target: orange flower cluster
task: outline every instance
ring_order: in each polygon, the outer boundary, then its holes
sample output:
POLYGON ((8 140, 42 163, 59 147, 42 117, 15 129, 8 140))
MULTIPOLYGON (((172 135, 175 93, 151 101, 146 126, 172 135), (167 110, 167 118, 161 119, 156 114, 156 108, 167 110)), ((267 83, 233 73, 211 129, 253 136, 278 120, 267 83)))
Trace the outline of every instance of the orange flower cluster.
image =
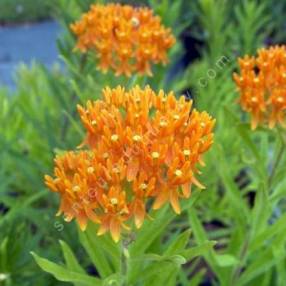
POLYGON ((90 11, 83 15, 81 20, 71 25, 71 29, 78 39, 77 44, 77 48, 83 52, 92 49, 96 50, 100 62, 99 67, 104 73, 110 68, 114 70, 117 75, 124 74, 129 77, 135 71, 142 74, 152 75, 150 63, 167 63, 167 50, 174 45, 175 39, 170 30, 166 28, 162 25, 159 16, 154 16, 151 9, 142 7, 137 8, 127 5, 113 4, 103 5, 97 4, 91 6, 90 11))
POLYGON ((268 123, 269 127, 272 128, 278 123, 285 127, 286 103, 286 46, 275 46, 268 49, 259 49, 257 57, 252 57, 246 56, 239 60, 241 75, 234 74, 234 79, 240 92, 240 103, 243 109, 244 110, 251 113, 252 119, 252 129, 255 129, 259 123, 268 123))
POLYGON ((205 112, 191 111, 192 102, 186 100, 183 95, 178 101, 173 93, 165 94, 161 90, 157 96, 149 86, 142 90, 138 86, 128 91, 120 87, 113 89, 107 88, 103 90, 104 100, 92 102, 88 101, 86 107, 78 106, 78 110, 83 124, 88 132, 80 150, 56 157, 55 164, 54 178, 49 176, 45 177, 46 184, 51 190, 60 194, 61 200, 59 214, 64 213, 67 222, 75 218, 84 231, 88 219, 100 225, 98 234, 103 234, 109 230, 115 242, 119 240, 122 227, 128 229, 127 221, 134 220, 136 228, 140 228, 147 214, 146 202, 152 202, 152 208, 156 210, 169 201, 175 213, 180 213, 179 198, 189 198, 191 191, 192 183, 200 188, 205 188, 196 178, 198 172, 197 164, 204 164, 201 157, 210 147, 213 142, 213 135, 212 131, 215 121, 205 112))

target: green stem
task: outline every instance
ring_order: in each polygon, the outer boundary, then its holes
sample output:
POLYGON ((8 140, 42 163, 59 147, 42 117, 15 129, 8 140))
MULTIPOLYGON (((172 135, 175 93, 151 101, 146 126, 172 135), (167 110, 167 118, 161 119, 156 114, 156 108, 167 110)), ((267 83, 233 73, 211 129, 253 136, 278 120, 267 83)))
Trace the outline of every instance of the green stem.
POLYGON ((250 235, 248 235, 243 244, 240 253, 239 258, 240 264, 236 267, 235 267, 233 272, 232 275, 231 280, 231 284, 229 285, 235 285, 242 271, 245 258, 246 258, 249 244, 249 239, 250 235))
POLYGON ((121 247, 121 268, 122 282, 121 286, 127 286, 126 282, 127 282, 126 280, 128 272, 128 255, 128 249, 124 241, 123 240, 121 247))
POLYGON ((129 261, 130 257, 129 250, 129 246, 135 239, 134 233, 130 232, 132 233, 127 234, 122 240, 121 247, 120 269, 120 271, 122 278, 121 286, 128 286, 129 284, 128 279, 129 279, 128 275, 129 267, 129 261))
POLYGON ((137 85, 138 85, 143 88, 146 84, 147 80, 147 77, 146 76, 142 76, 135 74, 137 75, 132 76, 132 78, 130 79, 128 79, 127 85, 129 89, 135 87, 137 85))
MULTIPOLYGON (((267 189, 267 184, 263 186, 262 190, 260 191, 263 191, 263 200, 267 200, 268 197, 272 186, 273 180, 283 157, 283 155, 286 149, 286 143, 283 136, 281 131, 278 128, 277 132, 281 142, 281 145, 277 153, 277 155, 273 164, 273 167, 268 178, 268 187, 267 189), (268 188, 268 193, 267 191, 268 188)), ((252 226, 248 233, 248 234, 241 248, 241 251, 239 257, 240 263, 241 264, 234 268, 231 278, 231 285, 235 285, 240 276, 244 262, 247 257, 248 253, 248 248, 253 232, 255 226, 252 226)))
POLYGON ((278 128, 278 133, 281 143, 280 149, 279 150, 277 154, 277 156, 274 162, 273 167, 270 174, 268 181, 268 186, 270 191, 273 181, 274 178, 278 168, 283 157, 283 155, 286 149, 286 142, 284 140, 283 135, 282 135, 280 130, 278 128))
MULTIPOLYGON (((63 126, 61 132, 61 138, 63 142, 66 136, 68 130, 69 124, 69 120, 68 116, 65 115, 64 118, 63 126)), ((83 54, 80 60, 79 71, 80 74, 82 74, 87 60, 87 55, 85 54, 83 54)), ((78 97, 78 96, 75 91, 72 94, 70 102, 72 106, 75 103, 78 97)), ((72 114, 73 118, 76 114, 76 110, 75 108, 72 114)))

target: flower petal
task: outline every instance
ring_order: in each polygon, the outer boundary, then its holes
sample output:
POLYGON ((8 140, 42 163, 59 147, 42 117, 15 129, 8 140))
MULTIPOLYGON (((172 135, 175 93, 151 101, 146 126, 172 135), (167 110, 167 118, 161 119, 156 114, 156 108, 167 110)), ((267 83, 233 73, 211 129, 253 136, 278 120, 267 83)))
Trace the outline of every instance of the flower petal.
POLYGON ((121 224, 119 220, 115 217, 111 219, 110 224, 110 230, 112 238, 116 243, 119 241, 120 237, 121 224))
POLYGON ((178 194, 177 190, 171 190, 170 193, 170 202, 172 207, 176 214, 180 214, 181 212, 181 211, 178 198, 178 194))

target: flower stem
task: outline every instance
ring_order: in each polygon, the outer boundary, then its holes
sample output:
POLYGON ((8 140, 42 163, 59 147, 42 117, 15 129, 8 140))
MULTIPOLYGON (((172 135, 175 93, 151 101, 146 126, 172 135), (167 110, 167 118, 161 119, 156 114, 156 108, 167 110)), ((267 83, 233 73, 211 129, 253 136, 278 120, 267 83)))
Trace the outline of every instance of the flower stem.
POLYGON ((120 260, 121 266, 121 270, 120 268, 122 279, 121 286, 128 286, 128 276, 129 266, 128 268, 130 256, 129 251, 129 246, 134 240, 135 242, 135 237, 134 233, 131 232, 122 239, 121 246, 121 256, 120 260))
POLYGON ((121 250, 121 268, 122 282, 121 286, 127 286, 127 281, 126 281, 128 270, 128 257, 129 251, 128 253, 128 248, 125 243, 125 241, 122 241, 121 250))

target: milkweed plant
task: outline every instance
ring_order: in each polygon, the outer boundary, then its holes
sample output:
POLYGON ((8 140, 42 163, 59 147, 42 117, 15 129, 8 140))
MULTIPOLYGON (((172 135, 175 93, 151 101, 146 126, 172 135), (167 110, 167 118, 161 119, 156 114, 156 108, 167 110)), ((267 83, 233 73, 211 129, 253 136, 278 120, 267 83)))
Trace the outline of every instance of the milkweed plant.
POLYGON ((49 70, 35 63, 30 69, 22 65, 18 71, 16 89, 11 96, 5 89, 0 91, 1 121, 7 127, 0 129, 1 157, 6 164, 1 172, 0 227, 4 236, 0 238, 0 285, 53 285, 100 286, 250 285, 285 285, 286 273, 286 212, 285 208, 286 182, 286 46, 282 43, 283 35, 279 33, 284 9, 273 10, 271 1, 249 1, 201 0, 192 2, 168 0, 120 3, 105 1, 59 0, 53 11, 63 27, 63 34, 58 41, 58 47, 65 71, 58 66, 49 70), (198 52, 194 60, 188 50, 187 38, 198 52))

